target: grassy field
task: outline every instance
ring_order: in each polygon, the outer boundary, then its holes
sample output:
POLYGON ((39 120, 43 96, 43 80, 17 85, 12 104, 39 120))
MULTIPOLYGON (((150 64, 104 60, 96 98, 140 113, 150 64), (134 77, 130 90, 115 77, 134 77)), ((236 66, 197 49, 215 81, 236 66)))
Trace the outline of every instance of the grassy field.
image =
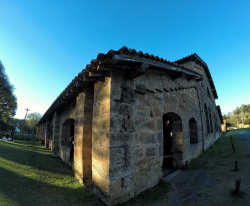
POLYGON ((229 165, 231 162, 233 166, 235 161, 237 161, 241 160, 244 156, 245 151, 238 148, 242 148, 244 143, 240 140, 238 132, 241 131, 250 131, 250 129, 242 129, 238 130, 232 130, 224 135, 224 136, 220 138, 213 144, 211 149, 207 149, 204 153, 197 158, 191 161, 189 165, 189 169, 213 169, 213 168, 219 173, 221 172, 220 168, 223 169, 223 166, 229 165), (235 149, 235 154, 232 146, 232 142, 233 141, 233 142, 235 149), (231 137, 232 135, 232 140, 231 142, 231 137))
POLYGON ((30 205, 98 205, 104 205, 93 194, 90 190, 83 188, 75 178, 72 169, 68 167, 65 163, 58 159, 51 156, 51 151, 45 148, 35 141, 35 137, 31 136, 30 141, 26 142, 26 137, 21 135, 15 135, 14 142, 0 141, 0 205, 30 205))
MULTIPOLYGON (((104 205, 104 203, 95 196, 90 189, 83 188, 78 181, 74 178, 74 174, 73 170, 58 158, 53 158, 49 149, 47 149, 35 140, 35 136, 30 136, 30 141, 26 141, 26 135, 15 135, 14 142, 0 141, 0 205, 15 205, 19 206, 28 205, 65 205, 63 206, 72 205, 104 205)), ((225 175, 227 179, 234 179, 235 175, 242 172, 245 165, 244 161, 248 161, 244 148, 244 142, 239 138, 238 129, 228 133, 215 142, 211 149, 206 150, 201 156, 193 160, 188 166, 188 170, 201 171, 217 179, 221 179, 222 185, 221 189, 225 187, 222 183, 226 182, 225 175), (239 161, 239 169, 236 173, 234 170, 234 161, 239 161), (230 136, 232 136, 236 150, 236 154, 234 154, 230 136)), ((146 191, 128 202, 120 205, 152 205, 164 202, 168 200, 168 195, 173 189, 170 183, 161 182, 157 186, 146 191)), ((245 193, 249 190, 242 188, 245 193)), ((250 129, 242 129, 242 130, 250 131, 250 129)))
MULTIPOLYGON (((29 205, 54 205, 52 206, 82 205, 86 206, 91 205, 106 205, 93 194, 91 189, 83 188, 78 181, 74 178, 74 174, 73 170, 58 158, 53 158, 50 150, 46 148, 36 141, 35 136, 30 136, 30 141, 26 141, 26 135, 14 135, 14 142, 4 141, 0 141, 0 205, 13 205, 18 206, 29 205)), ((146 191, 124 205, 142 205, 146 202, 150 202, 152 203, 157 199, 167 194, 171 187, 169 183, 160 182, 157 186, 146 191)))

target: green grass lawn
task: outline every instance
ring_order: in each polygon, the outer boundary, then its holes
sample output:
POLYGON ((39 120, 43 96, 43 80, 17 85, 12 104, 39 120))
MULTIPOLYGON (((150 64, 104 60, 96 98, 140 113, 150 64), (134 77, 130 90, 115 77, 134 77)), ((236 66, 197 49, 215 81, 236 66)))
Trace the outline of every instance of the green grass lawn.
MULTIPOLYGON (((94 195, 91 189, 84 188, 74 177, 74 173, 73 170, 58 158, 52 158, 51 151, 37 142, 35 136, 30 136, 30 141, 26 141, 26 135, 14 135, 14 142, 4 141, 0 141, 0 205, 16 205, 20 206, 27 205, 50 205, 57 206, 76 205, 82 205, 86 206, 91 205, 106 205, 94 195)), ((163 196, 167 195, 171 188, 170 183, 161 182, 160 184, 142 193, 123 205, 143 205, 146 203, 152 203, 163 196)))
POLYGON ((228 164, 228 161, 232 162, 232 165, 234 165, 234 161, 238 161, 242 159, 244 156, 245 151, 241 149, 238 149, 243 147, 242 144, 244 144, 241 140, 238 133, 240 131, 250 131, 249 127, 248 129, 244 129, 232 130, 220 138, 212 145, 212 149, 208 149, 201 155, 197 158, 191 161, 189 165, 189 169, 195 169, 204 168, 211 169, 216 168, 215 172, 216 171, 220 172, 220 170, 219 169, 228 164), (232 146, 231 135, 232 137, 233 143, 235 147, 235 154, 232 146), (206 160, 210 159, 208 160, 214 160, 208 162, 210 163, 206 164, 206 160), (218 169, 218 165, 220 165, 220 166, 218 169))
POLYGON ((45 148, 35 141, 35 137, 30 135, 30 141, 26 142, 26 136, 18 135, 14 135, 14 142, 4 141, 0 141, 0 205, 46 205, 103 205, 103 203, 93 194, 91 190, 82 187, 79 182, 75 179, 73 170, 58 158, 53 158, 50 150, 45 148))
MULTIPOLYGON (((74 171, 62 161, 58 158, 52 157, 50 150, 46 148, 36 141, 35 136, 30 136, 30 141, 26 141, 26 135, 14 135, 14 142, 4 141, 0 141, 0 205, 16 205, 20 206, 27 205, 61 205, 65 206, 70 205, 106 205, 94 195, 91 189, 83 188, 80 184, 74 177, 74 171)), ((240 161, 244 155, 244 151, 237 148, 243 148, 241 144, 245 143, 240 140, 238 132, 233 130, 222 137, 212 145, 212 149, 208 149, 199 157, 193 160, 188 166, 189 169, 203 169, 211 171, 212 175, 223 174, 222 171, 229 171, 228 175, 233 174, 234 164, 234 160, 240 161), (230 136, 232 135, 237 154, 233 154, 233 151, 230 136)), ((171 184, 162 182, 155 187, 148 190, 135 197, 135 198, 121 205, 153 205, 156 200, 167 198, 168 194, 171 190, 171 184)), ((242 130, 250 131, 250 129, 240 129, 242 130)))

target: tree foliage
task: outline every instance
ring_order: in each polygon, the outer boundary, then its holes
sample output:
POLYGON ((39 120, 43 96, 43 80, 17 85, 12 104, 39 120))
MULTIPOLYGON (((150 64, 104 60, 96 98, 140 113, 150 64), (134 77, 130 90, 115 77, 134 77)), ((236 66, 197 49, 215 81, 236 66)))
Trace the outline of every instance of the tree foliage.
POLYGON ((250 119, 246 119, 245 121, 244 119, 244 124, 250 124, 250 119))
POLYGON ((249 117, 250 119, 250 104, 246 105, 243 105, 243 103, 240 107, 236 107, 236 109, 232 112, 228 113, 227 115, 225 114, 223 115, 223 119, 226 119, 227 123, 234 125, 238 125, 236 124, 239 123, 249 124, 250 122, 249 117))
POLYGON ((1 131, 3 131, 15 129, 15 126, 11 124, 11 123, 9 119, 5 122, 1 120, 0 121, 0 125, 1 131))
POLYGON ((234 111, 234 113, 233 111, 234 115, 239 115, 243 113, 250 113, 250 105, 241 105, 241 107, 237 107, 234 111))
POLYGON ((27 124, 31 130, 31 132, 36 132, 36 126, 40 119, 41 119, 42 115, 38 113, 34 112, 35 113, 31 113, 27 115, 27 124))
POLYGON ((12 118, 10 122, 10 126, 11 124, 14 128, 17 127, 23 132, 35 133, 36 131, 36 126, 39 120, 41 119, 42 115, 38 113, 34 112, 27 115, 26 120, 22 119, 20 119, 12 118))
POLYGON ((17 101, 15 96, 13 92, 14 88, 12 84, 9 81, 7 74, 5 73, 5 69, 1 61, 0 62, 0 120, 3 120, 1 121, 6 122, 7 120, 15 115, 17 107, 17 101))

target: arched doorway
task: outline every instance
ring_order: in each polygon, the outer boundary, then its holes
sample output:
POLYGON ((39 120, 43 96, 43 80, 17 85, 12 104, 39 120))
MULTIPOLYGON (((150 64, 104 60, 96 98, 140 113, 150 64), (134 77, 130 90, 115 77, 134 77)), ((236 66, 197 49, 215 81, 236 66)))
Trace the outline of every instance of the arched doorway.
POLYGON ((163 142, 163 164, 162 166, 163 170, 166 169, 170 169, 179 168, 183 167, 182 158, 183 160, 183 139, 182 124, 182 120, 176 113, 170 112, 163 115, 163 133, 164 137, 163 142))
POLYGON ((64 146, 70 146, 70 138, 74 136, 74 128, 75 120, 71 118, 67 119, 63 124, 62 130, 62 134, 61 145, 64 146))

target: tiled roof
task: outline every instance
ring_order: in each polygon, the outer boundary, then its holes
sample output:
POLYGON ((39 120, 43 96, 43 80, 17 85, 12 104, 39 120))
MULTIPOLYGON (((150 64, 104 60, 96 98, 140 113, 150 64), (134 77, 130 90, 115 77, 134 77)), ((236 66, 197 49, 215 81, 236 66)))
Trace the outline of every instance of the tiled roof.
POLYGON ((121 70, 123 67, 120 65, 124 63, 126 68, 130 65, 141 63, 143 62, 151 65, 152 66, 160 68, 165 71, 181 72, 187 75, 191 75, 198 79, 202 79, 202 75, 187 68, 181 65, 176 62, 172 62, 168 60, 161 58, 157 56, 139 51, 138 52, 134 49, 129 49, 125 46, 120 49, 116 51, 111 49, 107 54, 99 53, 96 59, 91 60, 90 64, 86 65, 85 69, 80 72, 56 99, 49 108, 43 116, 40 121, 40 123, 48 117, 56 108, 63 107, 61 106, 71 100, 67 98, 74 88, 79 84, 89 84, 89 82, 95 82, 102 71, 101 72, 100 66, 104 65, 105 66, 110 66, 110 69, 114 69, 117 63, 120 63, 118 67, 121 70))
POLYGON ((114 56, 115 55, 124 55, 131 56, 131 58, 134 57, 142 58, 154 61, 159 62, 170 65, 174 67, 177 67, 187 71, 193 71, 189 69, 182 65, 181 65, 177 62, 173 62, 162 58, 154 55, 152 54, 144 53, 141 51, 137 51, 134 49, 130 49, 125 46, 120 49, 116 51, 114 50, 110 50, 107 54, 99 53, 96 60, 92 60, 91 63, 91 67, 92 65, 92 61, 96 62, 103 61, 108 58, 108 59, 112 59, 114 56))
POLYGON ((184 63, 190 61, 192 61, 203 67, 207 76, 209 82, 215 99, 218 99, 218 96, 216 90, 211 74, 207 65, 195 52, 194 54, 192 54, 188 56, 183 58, 176 61, 174 62, 178 64, 184 63))

